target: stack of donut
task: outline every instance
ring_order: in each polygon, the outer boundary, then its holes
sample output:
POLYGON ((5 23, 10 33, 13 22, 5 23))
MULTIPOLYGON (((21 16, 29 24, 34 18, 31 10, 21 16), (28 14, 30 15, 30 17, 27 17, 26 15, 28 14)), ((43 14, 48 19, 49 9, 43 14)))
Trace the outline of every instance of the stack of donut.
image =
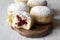
POLYGON ((20 28, 27 30, 30 30, 33 26, 35 23, 40 24, 48 24, 52 22, 53 18, 53 14, 51 10, 51 8, 50 10, 47 6, 47 1, 45 0, 15 0, 15 2, 9 5, 8 10, 7 8, 8 18, 8 22, 10 25, 11 26, 19 29, 20 28))

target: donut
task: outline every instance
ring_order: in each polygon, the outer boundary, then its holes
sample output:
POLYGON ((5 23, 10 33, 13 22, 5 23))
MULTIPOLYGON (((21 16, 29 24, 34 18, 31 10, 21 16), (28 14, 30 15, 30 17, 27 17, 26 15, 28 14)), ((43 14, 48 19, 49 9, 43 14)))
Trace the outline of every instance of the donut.
POLYGON ((31 6, 29 7, 40 6, 47 6, 47 1, 45 0, 28 0, 27 5, 31 6))
POLYGON ((36 23, 44 24, 48 24, 48 23, 52 22, 53 16, 53 14, 50 9, 46 6, 36 6, 32 8, 30 12, 30 16, 31 14, 35 20, 36 23))
POLYGON ((7 9, 8 17, 8 21, 10 25, 11 25, 13 17, 11 16, 13 16, 13 12, 16 11, 25 11, 29 13, 30 9, 30 7, 26 4, 22 2, 18 3, 13 3, 9 5, 7 9))
POLYGON ((15 11, 13 16, 13 20, 11 25, 14 29, 14 27, 17 28, 22 28, 28 30, 32 27, 33 23, 33 21, 31 15, 26 12, 22 11, 15 11))
POLYGON ((15 3, 20 2, 28 3, 26 2, 29 0, 15 0, 15 3))

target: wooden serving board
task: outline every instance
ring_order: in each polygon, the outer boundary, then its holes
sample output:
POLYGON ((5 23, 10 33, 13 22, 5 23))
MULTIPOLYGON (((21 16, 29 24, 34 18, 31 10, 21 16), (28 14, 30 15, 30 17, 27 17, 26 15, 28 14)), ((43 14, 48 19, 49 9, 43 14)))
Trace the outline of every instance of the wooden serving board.
POLYGON ((51 22, 50 24, 42 25, 35 24, 30 30, 21 29, 13 28, 12 29, 18 32, 20 35, 31 38, 36 38, 45 36, 51 32, 53 28, 53 24, 51 22))

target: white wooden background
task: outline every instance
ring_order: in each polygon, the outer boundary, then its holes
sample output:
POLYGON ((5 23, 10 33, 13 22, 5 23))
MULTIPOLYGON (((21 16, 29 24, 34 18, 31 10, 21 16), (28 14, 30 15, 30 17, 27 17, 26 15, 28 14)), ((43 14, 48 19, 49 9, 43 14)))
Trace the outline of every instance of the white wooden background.
POLYGON ((57 20, 54 22, 56 22, 54 27, 56 27, 52 32, 51 34, 45 37, 39 38, 27 38, 20 35, 15 31, 12 30, 6 20, 7 18, 7 12, 6 11, 9 4, 13 2, 13 0, 0 0, 0 40, 60 40, 60 0, 47 0, 48 2, 48 7, 56 11, 55 13, 55 17, 53 17, 57 20))

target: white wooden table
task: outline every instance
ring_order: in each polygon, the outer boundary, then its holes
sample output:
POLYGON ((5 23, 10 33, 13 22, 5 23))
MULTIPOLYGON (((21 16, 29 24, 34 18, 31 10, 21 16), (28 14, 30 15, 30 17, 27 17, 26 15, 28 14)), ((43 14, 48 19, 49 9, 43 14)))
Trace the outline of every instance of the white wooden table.
POLYGON ((55 26, 56 27, 51 34, 45 37, 39 38, 28 38, 21 36, 15 31, 12 30, 6 20, 7 18, 7 12, 6 11, 9 4, 13 2, 13 0, 0 0, 0 40, 60 40, 60 0, 47 0, 48 2, 48 7, 56 11, 56 14, 54 18, 58 21, 54 21, 58 23, 55 24, 55 26))

